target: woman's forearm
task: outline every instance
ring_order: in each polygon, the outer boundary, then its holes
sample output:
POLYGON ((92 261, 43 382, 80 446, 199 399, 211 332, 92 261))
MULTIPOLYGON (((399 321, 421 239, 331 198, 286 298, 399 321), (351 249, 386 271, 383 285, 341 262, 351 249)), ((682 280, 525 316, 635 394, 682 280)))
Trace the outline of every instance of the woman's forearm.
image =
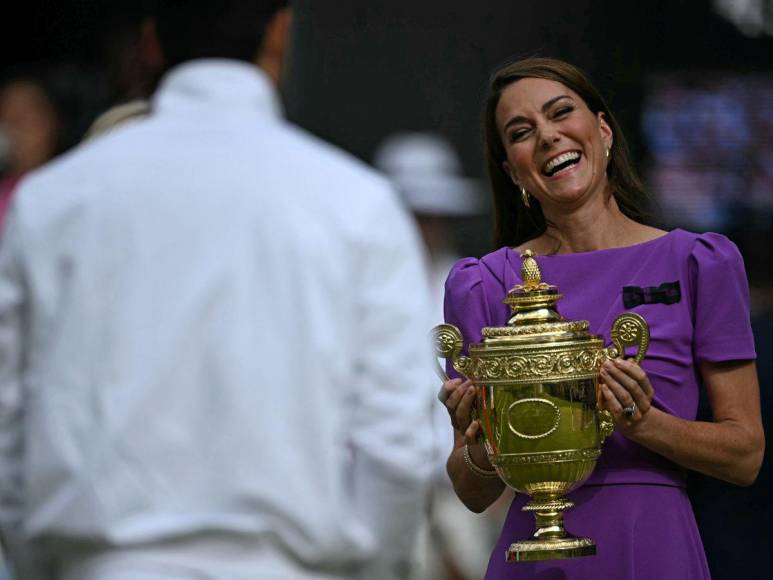
POLYGON ((477 442, 480 432, 480 422, 472 419, 472 411, 475 401, 476 389, 471 380, 452 379, 445 382, 438 396, 440 400, 448 409, 454 431, 454 447, 447 461, 447 471, 457 495, 467 508, 476 513, 481 513, 500 497, 505 488, 504 483, 494 474, 483 445, 477 442), (467 448, 467 457, 464 456, 467 448))
POLYGON ((635 362, 623 360, 605 361, 601 371, 602 385, 601 402, 615 416, 616 428, 622 435, 687 468, 739 485, 750 485, 757 477, 763 458, 765 443, 760 410, 759 385, 754 361, 744 360, 700 363, 699 370, 713 414, 713 422, 691 421, 669 414, 652 405, 653 389, 647 374, 635 362), (626 416, 624 411, 629 404, 634 412, 626 416))
MULTIPOLYGON (((476 513, 480 513, 484 511, 499 498, 505 489, 505 484, 498 478, 484 478, 474 473, 466 464, 464 458, 464 440, 458 438, 447 462, 447 470, 457 495, 467 508, 476 513)), ((492 469, 482 445, 476 444, 469 446, 470 459, 480 468, 488 470, 492 469)))
POLYGON ((729 419, 713 422, 689 421, 674 416, 653 407, 649 412, 646 421, 642 421, 636 428, 628 431, 625 435, 632 440, 680 465, 737 485, 750 485, 755 480, 760 468, 764 451, 764 435, 753 425, 744 425, 740 421, 729 419))

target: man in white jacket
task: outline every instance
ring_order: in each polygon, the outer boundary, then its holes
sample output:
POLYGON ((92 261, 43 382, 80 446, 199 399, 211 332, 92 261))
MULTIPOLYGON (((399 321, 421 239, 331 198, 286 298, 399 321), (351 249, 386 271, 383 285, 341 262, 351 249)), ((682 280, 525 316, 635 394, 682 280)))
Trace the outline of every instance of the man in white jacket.
POLYGON ((281 1, 235 0, 196 2, 166 0, 156 21, 161 52, 168 67, 147 118, 90 141, 25 179, 17 192, 0 248, 0 527, 19 578, 78 580, 403 579, 431 468, 428 397, 435 387, 428 358, 425 280, 416 233, 388 184, 366 167, 282 120, 274 85, 281 73, 290 15, 281 1))

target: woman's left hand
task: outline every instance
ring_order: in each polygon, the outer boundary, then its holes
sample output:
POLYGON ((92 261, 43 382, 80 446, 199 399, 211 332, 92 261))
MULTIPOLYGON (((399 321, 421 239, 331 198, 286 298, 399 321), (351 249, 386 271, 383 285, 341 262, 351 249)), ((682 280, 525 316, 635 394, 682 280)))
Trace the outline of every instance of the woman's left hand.
POLYGON ((601 382, 600 405, 612 413, 617 429, 623 433, 633 430, 645 420, 650 409, 654 390, 646 373, 634 360, 612 359, 604 362, 601 368, 601 382))

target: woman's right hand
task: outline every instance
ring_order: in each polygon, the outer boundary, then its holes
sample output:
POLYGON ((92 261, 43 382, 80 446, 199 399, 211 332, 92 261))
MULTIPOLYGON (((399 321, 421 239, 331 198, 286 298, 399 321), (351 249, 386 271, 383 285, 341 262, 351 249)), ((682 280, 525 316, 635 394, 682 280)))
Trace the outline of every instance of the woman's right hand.
POLYGON ((457 378, 444 382, 438 394, 438 398, 445 406, 449 414, 452 425, 457 432, 464 436, 466 444, 474 444, 479 430, 479 422, 473 419, 472 413, 476 396, 476 388, 471 380, 457 378))
POLYGON ((437 398, 445 405, 455 430, 454 447, 447 461, 447 471, 458 497, 471 510, 476 513, 481 513, 500 497, 505 488, 503 481, 497 477, 481 477, 480 473, 475 473, 470 463, 474 464, 478 469, 494 474, 493 469, 482 442, 478 439, 482 430, 480 421, 473 418, 473 412, 477 389, 471 380, 453 379, 443 383, 437 398))

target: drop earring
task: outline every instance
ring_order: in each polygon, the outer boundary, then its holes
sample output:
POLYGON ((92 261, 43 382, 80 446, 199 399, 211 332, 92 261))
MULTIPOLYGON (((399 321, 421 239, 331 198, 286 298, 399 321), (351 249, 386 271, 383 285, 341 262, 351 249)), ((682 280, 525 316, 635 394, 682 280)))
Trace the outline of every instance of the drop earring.
POLYGON ((522 201, 526 208, 530 208, 529 198, 529 194, 522 185, 520 186, 519 186, 521 194, 522 201))

